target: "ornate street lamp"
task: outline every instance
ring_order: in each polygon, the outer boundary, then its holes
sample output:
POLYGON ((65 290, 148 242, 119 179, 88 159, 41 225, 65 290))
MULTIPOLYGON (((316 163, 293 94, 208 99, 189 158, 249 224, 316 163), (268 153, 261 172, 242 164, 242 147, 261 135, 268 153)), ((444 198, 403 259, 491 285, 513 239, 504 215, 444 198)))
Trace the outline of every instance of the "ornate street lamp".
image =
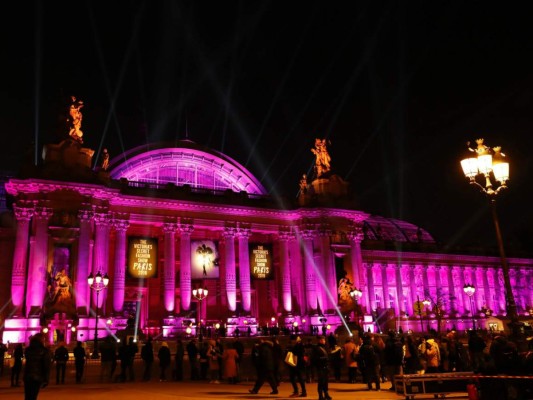
POLYGON ((202 302, 207 298, 208 294, 208 289, 206 288, 199 288, 197 289, 193 289, 192 292, 193 297, 197 299, 199 303, 198 312, 197 334, 199 335, 200 334, 201 324, 201 320, 202 302))
POLYGON ((474 295, 476 290, 474 286, 470 284, 465 284, 463 288, 463 289, 465 293, 470 299, 470 309, 472 317, 472 320, 473 330, 476 330, 474 311, 473 297, 474 295))
POLYGON ((517 309, 512 290, 509 272, 509 268, 504 250, 503 241, 496 209, 496 199, 499 193, 507 188, 507 183, 509 179, 509 164, 505 155, 501 150, 500 146, 490 148, 484 144, 484 139, 476 139, 477 149, 468 148, 470 154, 461 161, 462 168, 465 175, 469 180, 471 185, 474 185, 482 191, 489 200, 501 260, 502 272, 505 287, 506 305, 506 310, 511 322, 510 325, 513 337, 518 341, 518 345, 522 346, 525 344, 523 332, 521 325, 518 319, 517 309), (478 177, 485 180, 483 184, 476 182, 478 177))
POLYGON ((92 356, 93 360, 99 358, 98 347, 98 327, 99 311, 99 294, 102 290, 106 289, 109 283, 109 278, 107 274, 103 275, 99 271, 94 277, 91 272, 87 279, 89 287, 96 292, 95 320, 94 345, 92 356))
POLYGON ((362 296, 362 294, 363 294, 361 290, 357 288, 353 288, 349 293, 352 298, 354 299, 355 305, 355 312, 354 310, 355 316, 355 320, 357 324, 358 326, 359 324, 359 319, 358 306, 358 302, 362 296))

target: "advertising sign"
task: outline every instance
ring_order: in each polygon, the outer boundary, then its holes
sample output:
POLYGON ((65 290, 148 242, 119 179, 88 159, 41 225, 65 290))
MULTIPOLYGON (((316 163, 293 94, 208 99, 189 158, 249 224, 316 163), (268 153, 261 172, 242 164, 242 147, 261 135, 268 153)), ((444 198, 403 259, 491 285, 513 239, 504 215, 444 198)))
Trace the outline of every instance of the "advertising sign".
POLYGON ((128 276, 132 278, 150 278, 157 277, 157 264, 158 244, 157 239, 144 237, 128 237, 128 263, 127 268, 128 276))
POLYGON ((270 280, 274 279, 273 267, 272 260, 272 244, 250 244, 249 248, 250 260, 250 272, 252 279, 266 280, 270 280))
POLYGON ((191 242, 191 279, 219 279, 219 256, 217 243, 211 240, 196 240, 191 242))

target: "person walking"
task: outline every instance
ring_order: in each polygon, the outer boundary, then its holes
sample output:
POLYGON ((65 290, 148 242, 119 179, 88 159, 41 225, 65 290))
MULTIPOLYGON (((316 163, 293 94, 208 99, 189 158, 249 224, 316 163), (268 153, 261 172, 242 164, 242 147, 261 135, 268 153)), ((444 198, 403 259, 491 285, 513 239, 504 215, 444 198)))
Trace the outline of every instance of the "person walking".
POLYGON ((86 354, 81 341, 77 341, 77 344, 73 352, 74 357, 75 361, 75 369, 76 383, 81 383, 84 371, 84 369, 86 358, 86 354))
POLYGON ((166 372, 171 362, 171 353, 167 342, 162 342, 161 346, 158 352, 158 357, 160 365, 160 382, 163 382, 167 380, 166 377, 166 372))
POLYGON ((341 378, 342 358, 342 348, 335 342, 330 349, 330 356, 331 364, 333 371, 334 378, 335 382, 340 382, 341 378))
POLYGON ((65 383, 65 379, 66 365, 69 358, 69 354, 64 342, 60 342, 59 347, 55 350, 54 355, 54 360, 56 364, 56 385, 60 383, 63 384, 65 383))
POLYGON ((141 350, 141 358, 144 364, 143 381, 151 381, 151 374, 154 358, 152 341, 152 337, 148 337, 147 342, 143 346, 141 350))
POLYGON ((117 359, 116 350, 116 342, 110 335, 99 344, 101 369, 100 370, 100 383, 112 381, 113 375, 115 371, 116 367, 116 357, 117 359))
POLYGON ((403 345, 400 340, 393 331, 390 331, 387 339, 385 342, 384 354, 385 368, 387 379, 391 382, 391 386, 389 390, 395 391, 395 383, 394 379, 395 375, 399 375, 403 374, 403 360, 404 356, 403 345))
POLYGON ((289 397, 307 397, 305 375, 306 362, 304 358, 305 350, 300 337, 299 336, 291 335, 289 345, 287 348, 287 352, 291 351, 296 358, 296 365, 294 366, 288 365, 289 373, 289 378, 293 389, 293 393, 289 397), (298 391, 298 387, 297 382, 300 386, 300 392, 298 391))
POLYGON ((272 342, 262 339, 254 350, 253 357, 253 361, 257 371, 257 378, 253 388, 249 390, 250 393, 257 394, 266 380, 270 385, 272 390, 269 394, 278 394, 277 385, 274 374, 273 344, 272 342))
POLYGON ((11 387, 16 387, 20 386, 20 373, 22 369, 22 360, 24 356, 24 351, 23 346, 20 342, 15 348, 12 356, 14 359, 14 363, 11 369, 11 387))
POLYGON ((319 397, 319 400, 331 400, 332 398, 329 394, 328 376, 329 374, 329 356, 328 352, 326 348, 326 340, 325 336, 318 336, 318 343, 313 349, 312 357, 311 362, 317 373, 317 389, 319 397))
POLYGON ((50 366, 52 357, 49 350, 45 346, 45 337, 43 334, 39 333, 31 337, 29 346, 26 348, 25 355, 26 361, 24 369, 24 384, 25 400, 36 400, 38 396, 40 389, 45 387, 49 384, 50 366))

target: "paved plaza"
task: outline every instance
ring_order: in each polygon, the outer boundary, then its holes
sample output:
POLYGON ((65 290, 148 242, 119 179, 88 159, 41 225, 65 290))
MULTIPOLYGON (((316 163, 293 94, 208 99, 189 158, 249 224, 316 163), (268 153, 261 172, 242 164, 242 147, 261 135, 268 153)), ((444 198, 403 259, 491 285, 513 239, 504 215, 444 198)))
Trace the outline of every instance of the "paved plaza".
MULTIPOLYGON (((215 384, 184 382, 158 382, 154 381, 150 382, 116 383, 110 384, 95 384, 95 383, 55 385, 55 383, 42 390, 39 396, 39 400, 60 400, 64 399, 75 400, 120 400, 125 399, 148 400, 177 398, 186 400, 215 399, 239 399, 243 400, 254 399, 288 399, 292 391, 291 385, 285 382, 280 385, 278 395, 269 395, 270 389, 266 384, 256 396, 247 392, 252 386, 251 382, 240 383, 235 385, 225 384, 215 384)), ((330 394, 334 400, 358 400, 389 399, 400 400, 404 398, 388 390, 377 391, 366 391, 364 384, 332 383, 330 387, 330 394)), ((5 376, 0 382, 0 399, 5 400, 19 400, 23 398, 23 387, 11 388, 5 376)), ((315 382, 307 385, 308 391, 308 399, 318 399, 315 382)), ((426 400, 434 396, 425 396, 426 400)), ((383 385, 388 388, 390 384, 383 385)))

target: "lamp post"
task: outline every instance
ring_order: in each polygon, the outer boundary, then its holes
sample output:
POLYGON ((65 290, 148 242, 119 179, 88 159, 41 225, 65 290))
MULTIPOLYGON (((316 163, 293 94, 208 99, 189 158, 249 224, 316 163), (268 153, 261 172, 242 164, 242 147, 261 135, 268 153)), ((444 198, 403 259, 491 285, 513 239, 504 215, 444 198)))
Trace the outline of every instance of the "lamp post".
POLYGON ((357 288, 353 288, 349 293, 352 298, 354 299, 355 305, 355 310, 354 312, 355 320, 358 326, 359 326, 359 319, 358 306, 358 302, 362 296, 362 294, 363 294, 361 290, 357 288))
POLYGON ((94 277, 91 272, 87 279, 89 287, 96 292, 95 322, 94 343, 94 347, 92 355, 92 358, 95 359, 99 358, 98 345, 98 330, 99 308, 99 294, 102 290, 106 289, 109 283, 109 278, 107 273, 102 276, 100 270, 94 277))
POLYGON ((429 333, 430 329, 430 324, 429 317, 430 319, 429 312, 429 307, 431 304, 430 300, 426 299, 422 301, 422 303, 425 307, 427 322, 427 330, 429 333))
POLYGON ((502 272, 504 282, 506 302, 506 310, 510 320, 510 325, 513 337, 518 343, 519 347, 525 344, 523 332, 518 317, 517 308, 512 290, 509 272, 509 268, 504 250, 503 241, 496 209, 496 199, 499 193, 506 189, 509 178, 509 165, 505 155, 501 151, 501 147, 497 146, 492 149, 484 144, 484 139, 476 139, 477 148, 473 149, 469 148, 469 154, 460 162, 465 175, 469 180, 470 184, 476 186, 489 200, 501 260, 502 272), (479 177, 484 179, 484 183, 479 183, 475 180, 479 177))
POLYGON ((196 289, 193 289, 192 292, 193 297, 197 299, 199 303, 198 312, 197 334, 199 335, 200 333, 201 321, 202 302, 207 298, 208 294, 208 289, 206 288, 200 288, 196 289))
POLYGON ((476 330, 475 320, 474 315, 474 310, 473 297, 476 290, 474 286, 470 284, 465 284, 463 288, 463 289, 465 293, 470 299, 470 309, 472 317, 472 321, 473 329, 476 330))

